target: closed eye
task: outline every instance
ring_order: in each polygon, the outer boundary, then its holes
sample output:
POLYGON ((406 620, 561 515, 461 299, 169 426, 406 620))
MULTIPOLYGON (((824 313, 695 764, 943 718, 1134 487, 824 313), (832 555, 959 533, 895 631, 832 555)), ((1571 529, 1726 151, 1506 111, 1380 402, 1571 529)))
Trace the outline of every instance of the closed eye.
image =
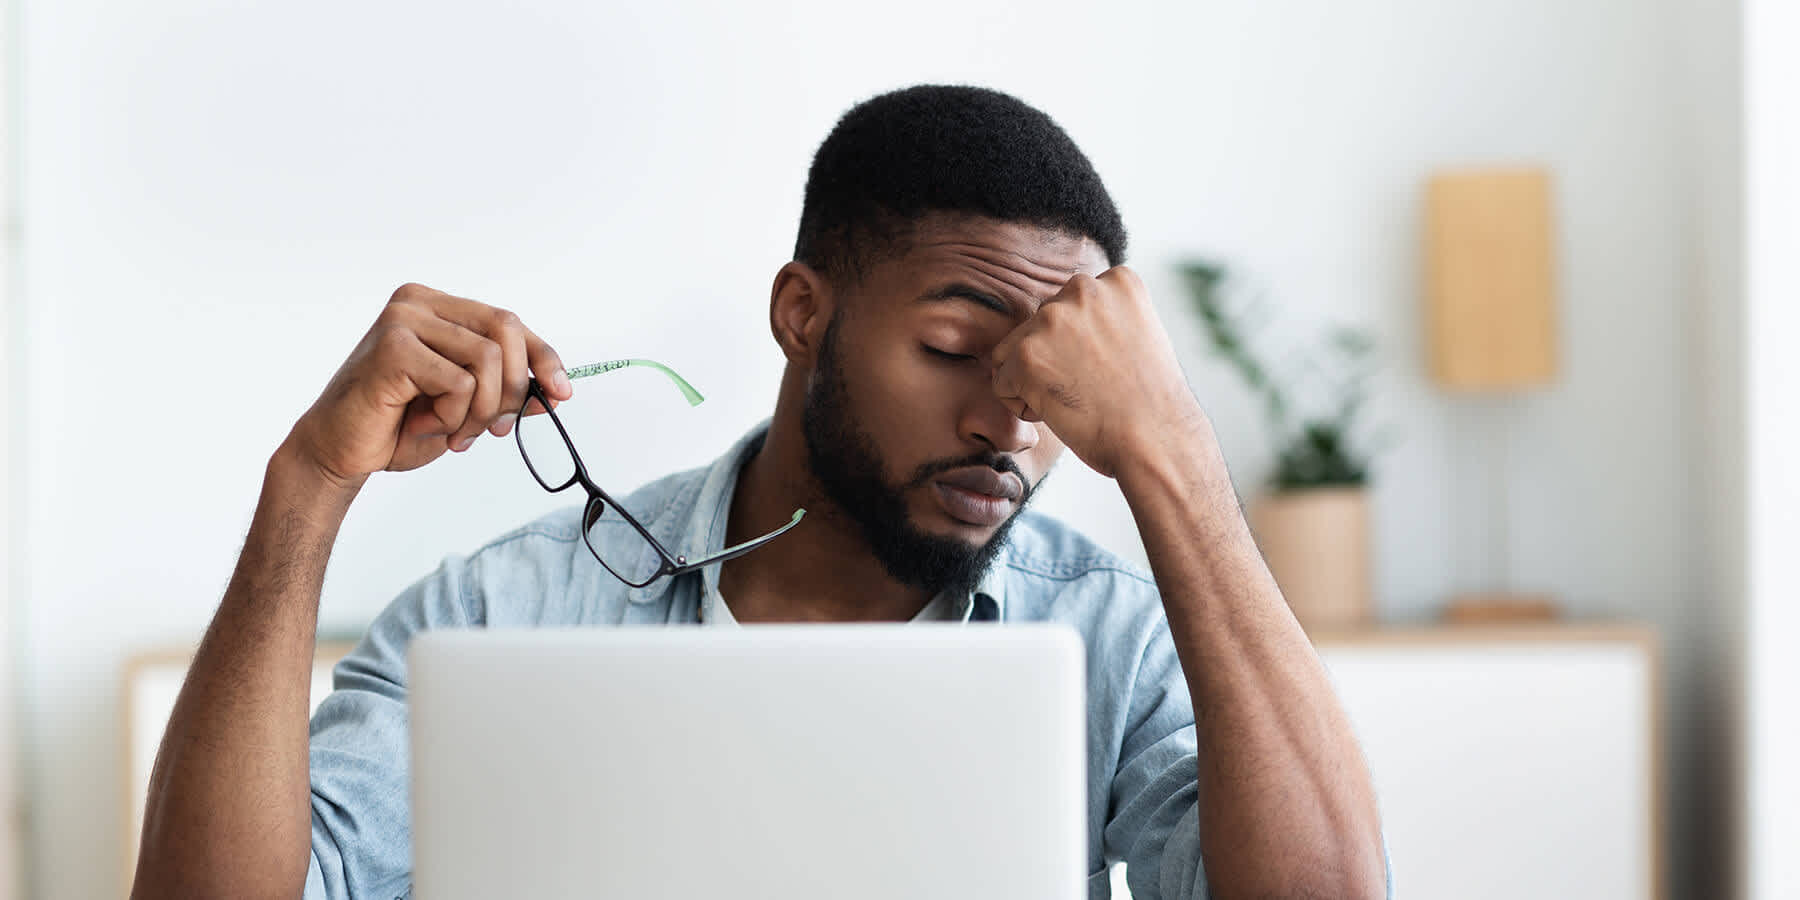
POLYGON ((950 362, 969 362, 974 361, 978 358, 973 355, 951 353, 926 344, 921 344, 922 349, 930 356, 950 362))

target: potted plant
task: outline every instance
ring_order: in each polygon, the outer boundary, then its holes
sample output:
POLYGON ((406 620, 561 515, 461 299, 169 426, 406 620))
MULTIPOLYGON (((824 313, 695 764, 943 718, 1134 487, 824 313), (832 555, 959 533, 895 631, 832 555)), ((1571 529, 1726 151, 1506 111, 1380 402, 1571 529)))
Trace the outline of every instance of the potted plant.
POLYGON ((1271 321, 1266 303, 1224 291, 1225 269, 1214 263, 1196 261, 1183 264, 1180 269, 1215 356, 1230 365, 1258 397, 1278 457, 1267 486, 1250 504, 1250 523, 1260 550, 1296 617, 1308 631, 1367 628, 1373 620, 1367 481, 1374 446, 1365 426, 1365 405, 1375 364, 1374 342, 1363 332, 1342 327, 1330 330, 1323 338, 1280 348, 1281 369, 1272 368, 1265 361, 1278 352, 1266 331, 1271 321))

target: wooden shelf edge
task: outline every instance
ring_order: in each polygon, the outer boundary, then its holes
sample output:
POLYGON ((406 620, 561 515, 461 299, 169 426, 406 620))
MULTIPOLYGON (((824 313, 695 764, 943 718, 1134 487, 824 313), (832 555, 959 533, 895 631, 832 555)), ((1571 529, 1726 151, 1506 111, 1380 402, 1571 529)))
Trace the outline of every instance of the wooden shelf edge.
POLYGON ((1446 624, 1428 624, 1376 627, 1367 629, 1318 631, 1308 634, 1314 645, 1320 648, 1333 647, 1430 645, 1453 646, 1483 644, 1606 642, 1642 644, 1655 650, 1658 641, 1656 629, 1648 624, 1628 622, 1552 622, 1543 623, 1458 625, 1446 624))

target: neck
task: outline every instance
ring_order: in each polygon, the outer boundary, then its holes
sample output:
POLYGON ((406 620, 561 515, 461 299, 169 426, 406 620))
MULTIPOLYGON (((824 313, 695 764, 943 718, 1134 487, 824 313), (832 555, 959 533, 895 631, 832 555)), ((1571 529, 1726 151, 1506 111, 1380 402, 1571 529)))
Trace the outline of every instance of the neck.
POLYGON ((808 511, 794 530, 747 555, 722 564, 719 589, 740 622, 824 622, 903 621, 913 618, 932 598, 923 590, 893 580, 872 553, 858 525, 829 499, 811 472, 797 403, 779 403, 763 446, 739 473, 728 519, 727 545, 755 538, 784 524, 798 507, 808 511))

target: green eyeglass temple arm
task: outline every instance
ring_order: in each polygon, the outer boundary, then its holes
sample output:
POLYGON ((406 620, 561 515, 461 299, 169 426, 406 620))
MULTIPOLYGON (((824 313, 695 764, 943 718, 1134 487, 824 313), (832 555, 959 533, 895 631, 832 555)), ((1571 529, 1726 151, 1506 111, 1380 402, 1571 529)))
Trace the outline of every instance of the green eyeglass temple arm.
POLYGON ((721 550, 704 558, 683 564, 682 569, 696 568, 736 558, 746 554, 786 532, 799 524, 807 511, 802 508, 795 510, 788 523, 770 533, 721 550))
POLYGON ((576 367, 566 370, 566 374, 571 381, 605 373, 627 367, 640 366, 652 368, 662 373, 669 378, 682 393, 692 407, 704 402, 704 397, 680 375, 665 365, 653 360, 640 358, 632 358, 607 361, 576 367))

